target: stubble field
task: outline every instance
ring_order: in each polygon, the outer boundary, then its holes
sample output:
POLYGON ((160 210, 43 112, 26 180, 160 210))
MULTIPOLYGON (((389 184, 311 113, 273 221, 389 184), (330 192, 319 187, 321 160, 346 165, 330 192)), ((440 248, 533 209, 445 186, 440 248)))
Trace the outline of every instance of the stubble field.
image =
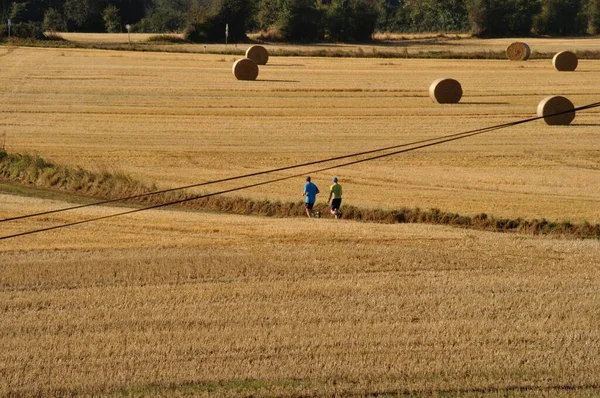
MULTIPOLYGON (((597 240, 575 240, 489 233, 419 225, 381 225, 330 220, 278 219, 163 210, 148 212, 0 242, 0 329, 0 394, 5 395, 184 395, 392 395, 410 393, 480 396, 597 395, 600 391, 599 275, 600 247, 597 240)), ((47 159, 96 171, 118 171, 161 187, 173 187, 446 135, 535 116, 536 105, 547 95, 566 95, 578 106, 599 101, 600 62, 582 60, 576 73, 559 74, 547 59, 526 62, 276 57, 261 69, 257 82, 237 82, 231 74, 233 56, 0 47, 0 123, 8 151, 36 153, 47 159), (445 75, 460 80, 465 94, 460 105, 435 105, 426 94, 430 82, 445 75)), ((312 175, 324 191, 332 174, 338 175, 345 189, 345 203, 374 208, 431 207, 471 215, 483 212, 497 216, 600 223, 598 111, 580 112, 571 127, 549 127, 536 122, 406 154, 312 175)), ((2 235, 108 214, 122 209, 103 207, 2 224, 2 235)), ((67 206, 61 201, 1 194, 0 218, 67 206)), ((239 193, 257 199, 299 201, 303 182, 300 178, 239 193)))

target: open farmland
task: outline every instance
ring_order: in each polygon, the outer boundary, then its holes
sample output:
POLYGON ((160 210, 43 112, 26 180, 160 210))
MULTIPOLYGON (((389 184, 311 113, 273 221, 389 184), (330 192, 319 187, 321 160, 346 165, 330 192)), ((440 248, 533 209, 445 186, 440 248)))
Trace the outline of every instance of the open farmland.
MULTIPOLYGON (((547 95, 567 95, 576 106, 597 102, 600 97, 600 61, 582 61, 576 73, 558 73, 547 59, 522 63, 505 61, 340 59, 318 58, 276 58, 260 69, 258 82, 238 82, 231 74, 232 56, 14 48, 1 49, 1 125, 6 134, 7 151, 37 153, 49 160, 93 170, 120 172, 160 187, 180 186, 467 131, 535 116, 537 104, 547 95), (465 93, 459 105, 437 105, 428 98, 428 85, 439 77, 450 76, 461 82, 465 93)), ((570 127, 548 127, 539 121, 410 153, 315 175, 315 182, 324 189, 333 173, 339 175, 346 188, 346 203, 375 208, 432 207, 468 215, 484 212, 499 217, 545 218, 556 221, 600 223, 600 201, 598 131, 600 112, 593 110, 580 113, 570 127)), ((243 195, 258 199, 300 201, 302 178, 245 191, 243 195)), ((230 188, 223 185, 211 189, 230 188)))
MULTIPOLYGON (((520 39, 502 38, 481 40, 466 34, 447 34, 441 35, 437 33, 403 34, 377 33, 374 37, 376 42, 358 44, 344 43, 293 44, 289 43, 271 43, 267 45, 272 53, 282 55, 293 53, 298 55, 322 52, 329 55, 345 53, 356 56, 369 56, 373 53, 401 56, 444 54, 448 55, 457 54, 475 57, 495 57, 504 53, 507 47, 516 40, 527 42, 531 46, 533 55, 551 54, 566 50, 592 54, 597 58, 600 51, 600 41, 597 37, 579 38, 524 38, 520 39)), ((134 33, 128 36, 127 33, 104 34, 92 33, 72 33, 62 32, 57 34, 71 43, 87 45, 111 47, 129 45, 134 49, 157 49, 163 51, 172 51, 202 53, 242 52, 248 47, 243 44, 210 43, 206 44, 182 43, 173 43, 165 44, 150 38, 159 39, 157 35, 134 33)), ((183 40, 183 34, 166 35, 183 40)))
MULTIPOLYGON (((421 225, 384 225, 343 221, 249 217, 164 209, 149 211, 0 242, 0 395, 115 395, 330 396, 335 395, 588 396, 600 395, 600 289, 600 243, 596 240, 578 240, 491 233, 421 225)), ((578 106, 599 101, 600 95, 600 61, 581 61, 576 73, 562 74, 553 70, 549 59, 522 62, 496 61, 273 57, 255 82, 237 82, 231 73, 234 56, 0 47, 0 134, 9 152, 38 153, 45 159, 98 171, 118 172, 160 187, 173 187, 446 135, 535 116, 536 105, 547 95, 566 95, 578 106), (433 104, 426 93, 430 82, 444 75, 461 81, 465 93, 460 105, 433 104)), ((551 127, 535 122, 392 157, 311 175, 323 191, 334 173, 345 187, 345 203, 368 208, 431 207, 471 215, 483 212, 502 217, 600 223, 600 111, 581 112, 570 127, 551 127)), ((112 214, 126 209, 103 206, 0 224, 3 235, 112 214)), ((0 193, 0 218, 67 207, 64 194, 47 199, 0 193)), ((250 198, 295 202, 301 200, 302 177, 236 193, 250 198)), ((239 181, 205 188, 207 192, 238 186, 239 181)), ((311 167, 274 174, 278 177, 311 171, 311 167)), ((263 182, 258 176, 242 183, 263 182)))
MULTIPOLYGON (((418 225, 385 225, 329 220, 293 220, 150 210, 136 215, 1 242, 0 394, 39 395, 169 395, 200 394, 275 396, 399 394, 413 392, 468 396, 596 396, 600 390, 599 273, 600 247, 598 241, 545 239, 418 225)), ((18 213, 24 208, 37 211, 63 207, 65 203, 3 195, 0 217, 18 213)), ((25 222, 30 229, 110 213, 117 210, 102 207, 25 222)))

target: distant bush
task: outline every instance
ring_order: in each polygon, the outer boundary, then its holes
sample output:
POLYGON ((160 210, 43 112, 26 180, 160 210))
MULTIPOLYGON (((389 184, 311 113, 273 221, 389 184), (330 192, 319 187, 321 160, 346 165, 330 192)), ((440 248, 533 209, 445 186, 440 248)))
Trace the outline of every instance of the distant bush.
POLYGON ((16 23, 12 24, 10 32, 12 38, 29 39, 42 40, 45 38, 41 23, 27 22, 20 23, 16 23))
POLYGON ((155 42, 174 43, 185 43, 186 41, 185 39, 179 36, 175 35, 163 34, 159 34, 161 35, 155 35, 151 36, 146 40, 149 42, 155 42))
POLYGON ((279 42, 283 41, 283 37, 280 31, 274 26, 273 26, 265 31, 258 32, 255 36, 252 37, 256 40, 263 41, 279 42))

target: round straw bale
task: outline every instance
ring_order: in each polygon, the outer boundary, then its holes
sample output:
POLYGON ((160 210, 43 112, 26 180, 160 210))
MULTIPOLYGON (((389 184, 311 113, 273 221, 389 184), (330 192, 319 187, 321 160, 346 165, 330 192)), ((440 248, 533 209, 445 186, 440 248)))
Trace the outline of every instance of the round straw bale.
POLYGON ((537 110, 537 115, 544 118, 543 119, 547 125, 569 125, 575 117, 574 106, 570 100, 562 96, 548 96, 539 103, 537 110), (554 115, 561 112, 562 114, 554 115))
POLYGON ((235 77, 239 80, 256 80, 259 72, 257 64, 253 60, 246 58, 242 58, 234 62, 232 70, 235 77))
POLYGON ((460 83, 456 80, 448 78, 442 78, 435 81, 430 85, 429 89, 429 93, 430 97, 434 102, 441 103, 458 103, 462 96, 463 92, 460 83))
POLYGON ((514 61, 524 61, 530 58, 531 52, 530 47, 526 43, 520 42, 514 42, 507 47, 506 53, 509 60, 514 61))
POLYGON ((577 68, 578 64, 578 59, 575 53, 568 51, 563 51, 556 54, 553 58, 553 66, 559 71, 573 71, 577 68))
POLYGON ((247 49, 246 54, 245 53, 246 58, 252 59, 257 65, 266 65, 268 61, 269 57, 268 52, 265 47, 258 45, 253 45, 247 49))

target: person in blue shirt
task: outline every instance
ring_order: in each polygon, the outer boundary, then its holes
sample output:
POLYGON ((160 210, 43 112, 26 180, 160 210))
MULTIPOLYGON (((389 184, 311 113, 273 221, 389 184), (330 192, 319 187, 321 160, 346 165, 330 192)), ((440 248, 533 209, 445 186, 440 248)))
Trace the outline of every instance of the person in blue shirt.
POLYGON ((306 182, 304 186, 304 191, 303 196, 305 196, 305 207, 306 213, 308 217, 317 216, 318 218, 318 213, 315 214, 313 207, 316 200, 316 195, 320 192, 318 188, 315 184, 311 182, 311 176, 306 176, 306 182))

